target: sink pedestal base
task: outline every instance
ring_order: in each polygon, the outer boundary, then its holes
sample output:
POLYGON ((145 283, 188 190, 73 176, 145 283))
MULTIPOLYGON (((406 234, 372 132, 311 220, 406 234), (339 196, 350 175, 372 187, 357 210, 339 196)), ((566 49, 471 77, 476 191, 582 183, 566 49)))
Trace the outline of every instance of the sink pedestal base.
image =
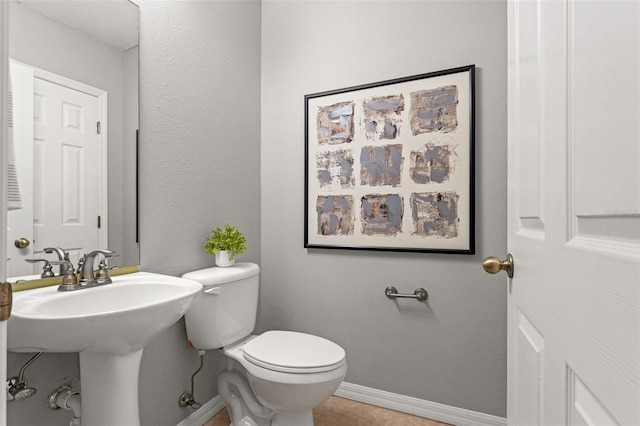
POLYGON ((134 352, 121 355, 116 354, 93 352, 79 352, 81 389, 82 421, 83 426, 140 426, 139 412, 138 385, 140 363, 143 349, 134 352))

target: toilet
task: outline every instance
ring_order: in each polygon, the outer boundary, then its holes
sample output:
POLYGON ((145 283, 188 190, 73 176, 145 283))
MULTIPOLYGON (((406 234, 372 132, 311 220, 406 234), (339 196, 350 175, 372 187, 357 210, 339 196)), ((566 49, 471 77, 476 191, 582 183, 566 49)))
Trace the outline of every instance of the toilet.
POLYGON ((186 273, 182 277, 200 282, 203 286, 203 291, 185 315, 187 334, 190 345, 199 350, 222 349, 227 359, 227 369, 219 375, 217 384, 219 394, 226 404, 234 426, 300 426, 313 425, 312 408, 326 401, 336 390, 346 375, 347 367, 345 351, 338 345, 324 338, 304 333, 276 330, 257 335, 252 334, 256 320, 259 286, 259 266, 253 263, 237 263, 231 267, 214 267, 186 273))

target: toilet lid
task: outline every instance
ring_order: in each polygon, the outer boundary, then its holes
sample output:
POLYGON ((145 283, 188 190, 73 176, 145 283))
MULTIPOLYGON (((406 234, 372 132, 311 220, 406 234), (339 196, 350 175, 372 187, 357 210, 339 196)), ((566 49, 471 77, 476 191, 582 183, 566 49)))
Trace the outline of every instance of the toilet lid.
POLYGON ((326 339, 316 336, 303 333, 284 331, 268 331, 245 344, 243 348, 243 355, 245 359, 254 364, 271 370, 295 373, 313 373, 333 370, 345 363, 345 351, 338 345, 326 339))

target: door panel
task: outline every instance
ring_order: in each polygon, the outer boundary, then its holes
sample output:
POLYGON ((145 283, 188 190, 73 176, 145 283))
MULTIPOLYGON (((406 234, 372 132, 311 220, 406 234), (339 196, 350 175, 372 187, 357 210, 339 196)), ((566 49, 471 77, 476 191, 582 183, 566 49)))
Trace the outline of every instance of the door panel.
POLYGON ((518 392, 517 399, 519 409, 517 413, 517 424, 526 425, 544 424, 543 420, 544 406, 543 394, 544 384, 544 338, 528 319, 520 312, 518 312, 517 329, 517 362, 518 392), (532 405, 530 401, 537 401, 532 405))
POLYGON ((519 38, 517 42, 518 55, 517 62, 518 78, 516 82, 518 89, 517 109, 516 116, 518 127, 518 138, 523 142, 517 145, 518 176, 517 185, 519 224, 520 232, 535 238, 544 238, 543 204, 544 174, 542 156, 542 147, 539 125, 541 113, 541 84, 538 70, 540 65, 538 56, 540 47, 539 35, 537 30, 539 25, 539 8, 535 2, 522 2, 520 6, 519 38))
POLYGON ((571 183, 574 198, 573 209, 576 218, 602 218, 624 216, 624 212, 640 214, 637 196, 640 192, 640 168, 638 164, 640 150, 638 120, 640 113, 639 104, 631 99, 639 93, 638 60, 638 19, 640 6, 639 2, 617 2, 613 8, 610 2, 569 2, 568 42, 569 138, 573 168, 571 183))
POLYGON ((640 133, 637 123, 640 116, 640 103, 630 100, 640 92, 638 73, 638 56, 639 46, 638 27, 640 4, 636 2, 625 2, 612 7, 606 2, 581 2, 569 3, 568 48, 569 155, 573 161, 570 169, 569 192, 572 202, 570 206, 571 240, 583 249, 634 256, 633 248, 640 239, 640 226, 638 222, 640 185, 640 133))
POLYGON ((570 405, 568 412, 569 416, 568 424, 572 426, 593 425, 606 425, 615 426, 619 424, 611 415, 598 399, 570 368, 568 373, 569 396, 567 399, 570 405))

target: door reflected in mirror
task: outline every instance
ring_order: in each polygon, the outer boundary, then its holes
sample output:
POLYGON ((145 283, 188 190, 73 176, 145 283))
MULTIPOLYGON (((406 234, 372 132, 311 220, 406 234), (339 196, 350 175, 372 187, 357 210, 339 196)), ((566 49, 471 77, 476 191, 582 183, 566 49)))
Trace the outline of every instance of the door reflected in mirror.
POLYGON ((84 253, 99 248, 110 248, 120 255, 110 260, 110 266, 135 265, 139 264, 139 245, 137 234, 137 140, 139 117, 138 92, 138 6, 127 0, 91 1, 20 0, 9 2, 9 54, 11 61, 11 86, 13 110, 13 131, 10 146, 21 199, 8 214, 8 277, 40 274, 43 263, 27 263, 25 259, 57 260, 55 254, 44 253, 45 248, 60 247, 67 251, 74 266, 84 253), (31 242, 25 247, 24 240, 31 242))

